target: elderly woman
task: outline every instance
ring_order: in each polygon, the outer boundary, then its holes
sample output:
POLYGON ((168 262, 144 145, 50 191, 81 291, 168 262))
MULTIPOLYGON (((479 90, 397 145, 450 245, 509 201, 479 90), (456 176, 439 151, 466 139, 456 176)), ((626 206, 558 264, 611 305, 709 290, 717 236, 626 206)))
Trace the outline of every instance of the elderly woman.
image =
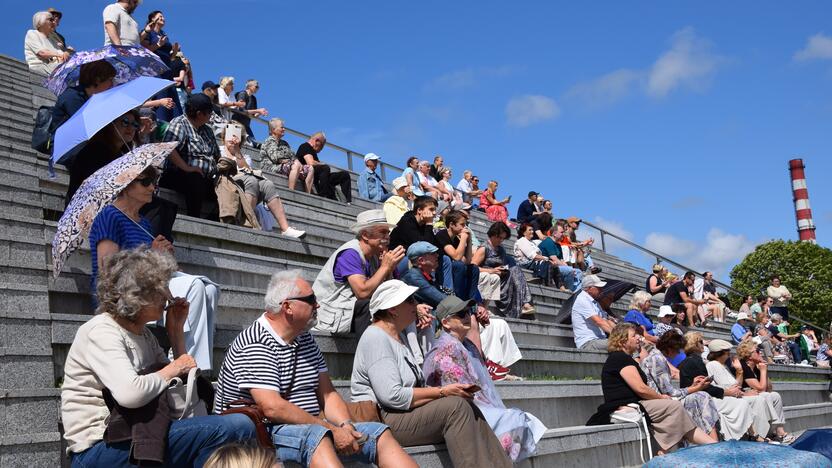
MULTIPOLYGON (((742 391, 738 385, 732 385, 724 389, 716 385, 706 385, 704 391, 711 396, 718 409, 721 432, 726 440, 737 440, 748 438, 755 440, 762 440, 754 432, 753 425, 753 409, 747 400, 741 399, 742 391)), ((684 350, 687 356, 679 366, 680 375, 679 382, 681 386, 691 386, 697 377, 707 377, 708 373, 702 354, 705 349, 703 335, 699 332, 687 332, 685 336, 685 345, 684 350)))
POLYGON ((283 138, 286 132, 283 118, 272 118, 269 122, 269 130, 270 134, 262 144, 260 149, 261 159, 261 170, 288 176, 288 190, 294 190, 299 176, 303 179, 305 191, 311 194, 314 180, 314 169, 311 165, 303 164, 297 159, 291 147, 283 138))
POLYGON ((697 376, 689 386, 680 389, 673 384, 668 361, 677 355, 684 346, 685 342, 683 337, 675 333, 665 333, 658 341, 655 346, 640 363, 641 368, 647 376, 648 384, 653 390, 681 401, 687 413, 698 427, 715 441, 719 441, 715 425, 719 420, 718 409, 709 394, 703 391, 709 386, 706 376, 697 376))
POLYGON ((754 341, 749 340, 737 345, 737 356, 739 360, 743 379, 742 388, 758 392, 758 399, 764 400, 768 411, 771 424, 774 430, 773 437, 777 442, 790 443, 796 438, 788 433, 783 429, 786 422, 783 407, 782 399, 779 393, 772 391, 772 383, 768 377, 767 365, 754 341))
POLYGON ((651 309, 652 303, 652 295, 645 291, 636 291, 631 299, 630 305, 630 309, 624 317, 623 321, 631 323, 642 329, 643 333, 641 333, 644 340, 651 344, 655 345, 658 339, 654 331, 654 325, 651 319, 647 316, 647 312, 651 309))
POLYGON ((500 299, 496 304, 501 315, 513 318, 532 318, 535 309, 532 303, 532 296, 523 272, 507 254, 501 244, 512 235, 506 223, 496 222, 487 231, 488 238, 484 245, 477 249, 472 258, 472 262, 480 267, 480 272, 499 275, 501 280, 500 299))
POLYGON ((560 280, 560 271, 555 261, 543 255, 540 249, 532 240, 534 236, 534 229, 531 224, 525 223, 518 228, 518 238, 514 245, 514 257, 518 266, 531 270, 534 276, 542 280, 543 285, 548 286, 555 284, 563 291, 570 291, 565 288, 560 280))
POLYGON ((30 71, 39 75, 47 76, 69 58, 70 52, 61 50, 60 46, 55 40, 56 20, 49 11, 39 11, 33 17, 33 29, 27 31, 24 42, 24 55, 30 71))
MULTIPOLYGON (((92 264, 91 284, 95 292, 98 273, 107 258, 122 250, 131 249, 141 246, 147 246, 156 251, 172 254, 174 250, 173 244, 163 236, 153 234, 148 220, 140 215, 138 210, 151 201, 159 180, 159 173, 155 168, 149 167, 119 193, 114 202, 103 209, 94 220, 90 231, 89 240, 92 264)), ((217 285, 205 277, 185 274, 177 271, 169 278, 169 287, 178 295, 186 297, 190 305, 185 328, 185 340, 188 353, 194 357, 202 370, 212 369, 212 361, 214 322, 219 293, 217 285)))
POLYGON ((235 101, 233 97, 234 83, 234 77, 226 76, 220 79, 218 91, 218 101, 222 117, 227 121, 232 121, 232 113, 230 109, 242 109, 246 104, 242 101, 235 101))
MULTIPOLYGON (((779 394, 770 397, 747 385, 744 371, 748 367, 753 379, 759 385, 760 381, 757 377, 743 361, 750 357, 749 353, 759 355, 753 342, 747 341, 741 350, 737 349, 737 357, 733 358, 732 365, 734 373, 727 367, 727 363, 732 344, 724 340, 716 339, 710 342, 708 346, 709 352, 706 367, 709 376, 713 377, 713 385, 726 389, 736 386, 742 388, 742 399, 748 402, 752 407, 753 421, 753 432, 761 436, 767 436, 774 428, 774 436, 770 438, 776 441, 794 439, 784 431, 785 419, 779 394)), ((769 384, 767 380, 763 384, 769 384)))
POLYGON ((535 454, 536 445, 547 428, 535 416, 515 408, 506 408, 475 345, 466 338, 471 326, 470 302, 465 302, 454 296, 449 296, 438 305, 435 314, 441 326, 441 330, 432 348, 425 358, 423 370, 428 386, 439 386, 453 384, 466 384, 475 385, 481 389, 474 394, 474 403, 485 417, 509 457, 516 463, 535 454))
POLYGON ((698 427, 685 411, 682 402, 674 400, 669 396, 658 393, 649 386, 647 377, 632 356, 639 348, 639 339, 633 324, 622 321, 614 327, 608 339, 609 355, 602 369, 601 382, 605 403, 600 406, 597 413, 588 421, 587 425, 610 424, 610 414, 617 411, 627 411, 627 405, 638 404, 651 420, 652 434, 660 448, 659 455, 663 454, 672 449, 684 439, 695 444, 709 444, 715 441, 698 427))
POLYGON ((242 125, 235 123, 229 123, 222 132, 221 137, 224 144, 220 149, 221 157, 235 161, 237 173, 233 178, 244 189, 246 198, 254 211, 258 203, 264 203, 278 224, 282 235, 293 238, 302 238, 306 232, 289 226, 281 200, 273 183, 258 171, 253 170, 251 158, 243 154, 241 150, 241 140, 245 139, 246 132, 242 125), (242 136, 238 138, 236 134, 230 135, 234 128, 242 136))
POLYGON ((77 190, 85 180, 99 169, 110 163, 130 150, 137 131, 140 125, 140 113, 136 110, 131 110, 119 117, 96 133, 76 154, 68 166, 69 174, 69 182, 65 200, 67 206, 77 190))
POLYGON ((254 426, 245 415, 207 416, 178 420, 174 418, 163 432, 158 433, 158 448, 148 447, 153 441, 147 441, 142 450, 137 450, 130 441, 107 442, 105 433, 112 408, 105 400, 104 391, 108 391, 117 406, 133 410, 156 412, 156 399, 163 398, 173 378, 185 375, 198 364, 186 353, 186 335, 183 329, 189 319, 188 303, 182 298, 173 299, 167 283, 178 267, 170 255, 153 249, 121 250, 107 257, 102 263, 98 287, 99 304, 97 314, 79 328, 66 358, 61 395, 62 420, 72 467, 104 467, 129 466, 132 457, 151 452, 166 466, 202 466, 214 450, 228 442, 249 440, 254 437, 254 426), (174 360, 170 363, 145 323, 166 318, 166 329, 172 345, 174 360))
POLYGON ((443 166, 440 170, 441 179, 438 182, 437 187, 443 188, 447 194, 451 195, 451 205, 453 209, 468 209, 470 205, 464 206, 466 205, 463 201, 462 193, 456 190, 455 189, 451 182, 452 172, 452 168, 443 166))
POLYGON ((508 217, 506 206, 510 201, 511 197, 507 197, 501 200, 496 200, 496 193, 498 185, 497 181, 491 180, 488 184, 487 188, 480 196, 480 206, 485 212, 487 217, 490 221, 507 223, 508 217))
POLYGON ((771 283, 766 290, 766 294, 773 301, 770 307, 770 313, 776 313, 783 317, 784 321, 788 321, 789 315, 788 308, 788 304, 792 297, 790 291, 782 284, 779 276, 772 276, 771 283))
POLYGON ((373 322, 362 335, 357 346, 351 379, 351 397, 353 402, 372 401, 378 405, 381 421, 389 427, 397 441, 403 446, 445 443, 453 465, 461 467, 510 467, 512 464, 484 416, 471 400, 478 389, 474 384, 455 383, 436 387, 426 387, 424 375, 410 349, 403 340, 402 332, 416 320, 416 301, 412 295, 419 289, 397 280, 390 280, 381 284, 371 296, 370 309, 373 322))
POLYGON ((416 173, 417 183, 422 191, 427 195, 431 196, 435 199, 450 202, 452 198, 447 192, 444 187, 440 187, 438 181, 429 174, 430 168, 430 163, 425 160, 419 162, 418 166, 418 170, 416 173))

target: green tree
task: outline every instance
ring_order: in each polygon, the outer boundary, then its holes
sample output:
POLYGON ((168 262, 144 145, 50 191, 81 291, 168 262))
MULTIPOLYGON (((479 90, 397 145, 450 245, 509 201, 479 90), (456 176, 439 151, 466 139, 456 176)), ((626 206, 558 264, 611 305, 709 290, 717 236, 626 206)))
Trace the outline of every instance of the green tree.
POLYGON ((829 328, 832 317, 832 250, 807 242, 775 240, 759 246, 732 269, 730 275, 733 288, 747 294, 757 295, 766 290, 772 276, 778 275, 794 297, 789 304, 789 313, 816 324, 825 329, 829 328))

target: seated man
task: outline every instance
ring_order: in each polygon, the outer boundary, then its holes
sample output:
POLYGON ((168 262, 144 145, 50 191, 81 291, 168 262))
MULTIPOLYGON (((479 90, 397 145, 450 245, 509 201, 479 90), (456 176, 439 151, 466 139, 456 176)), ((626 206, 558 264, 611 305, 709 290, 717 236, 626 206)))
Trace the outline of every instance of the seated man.
POLYGON ((736 345, 748 338, 752 337, 754 333, 749 329, 753 324, 753 322, 747 314, 741 311, 736 318, 736 322, 731 329, 731 334, 732 342, 736 345))
POLYGON ((376 288, 386 280, 391 278, 396 267, 404 257, 405 249, 401 246, 388 251, 391 225, 387 223, 382 210, 367 210, 357 215, 357 222, 350 228, 356 235, 356 239, 350 240, 337 249, 329 258, 315 280, 313 287, 317 296, 321 298, 321 304, 315 329, 340 334, 354 332, 359 337, 370 324, 369 300, 376 288))
POLYGON ((396 225, 403 215, 410 210, 409 203, 413 198, 412 188, 404 177, 399 177, 391 181, 396 194, 390 196, 384 203, 383 208, 388 224, 396 225))
POLYGON ((373 153, 369 153, 364 156, 364 161, 366 168, 365 172, 361 173, 358 178, 358 190, 360 196, 369 200, 379 202, 383 202, 393 194, 388 193, 380 176, 376 173, 376 169, 379 163, 380 157, 373 153))
POLYGON ((664 305, 684 304, 688 324, 689 328, 694 326, 694 317, 698 316, 700 320, 699 324, 704 325, 707 317, 703 312, 697 309, 706 302, 702 299, 694 299, 693 294, 691 290, 694 284, 695 278, 695 274, 691 271, 684 273, 683 280, 670 285, 665 293, 664 305))
POLYGON ((314 173, 314 183, 317 194, 333 200, 337 200, 334 188, 339 185, 347 203, 351 203, 352 192, 351 191, 351 179, 349 173, 342 171, 336 172, 332 172, 328 164, 320 162, 318 154, 324 147, 326 142, 326 137, 323 132, 317 132, 310 137, 308 141, 300 145, 296 153, 297 160, 303 165, 307 165, 312 166, 314 173))
POLYGON ((458 183, 456 187, 462 194, 463 202, 469 204, 476 209, 478 203, 478 199, 482 192, 482 191, 474 187, 474 176, 470 170, 465 170, 463 173, 463 177, 458 183))
MULTIPOLYGON (((401 246, 406 251, 414 242, 423 241, 430 243, 439 248, 440 244, 436 238, 433 228, 433 224, 438 202, 432 196, 419 196, 414 200, 413 209, 403 215, 390 235, 390 249, 401 246)), ((437 278, 444 287, 450 290, 454 290, 453 273, 453 266, 451 260, 443 254, 439 259, 441 263, 437 271, 437 278)), ((407 259, 403 259, 397 270, 401 275, 408 269, 407 259)))
MULTIPOLYGON (((475 300, 479 303, 471 311, 478 319, 472 321, 467 337, 488 360, 488 367, 494 380, 518 379, 508 375, 509 367, 522 357, 507 323, 504 319, 497 317, 489 317, 488 311, 481 305, 481 299, 475 299, 474 291, 469 291, 464 300, 475 300)), ((421 241, 413 244, 406 250, 412 266, 401 278, 403 282, 419 288, 413 295, 418 301, 434 308, 453 292, 444 289, 435 278, 434 274, 438 265, 439 253, 437 247, 427 242, 421 241)), ((475 281, 474 288, 478 285, 475 281)))
POLYGON ((276 273, 271 280, 265 296, 265 313, 239 335, 229 347, 218 378, 215 413, 219 414, 231 407, 234 401, 243 398, 253 400, 264 413, 279 459, 307 466, 342 466, 340 461, 357 461, 385 466, 416 466, 394 438, 386 426, 380 423, 353 423, 345 403, 333 386, 321 350, 308 330, 315 321, 318 305, 315 293, 297 270, 276 273))
POLYGON ((563 252, 559 242, 563 238, 564 232, 564 227, 563 223, 559 221, 551 230, 549 236, 540 243, 538 247, 540 248, 542 255, 546 256, 556 262, 562 279, 562 283, 573 291, 578 291, 582 282, 583 272, 576 268, 571 267, 563 261, 563 252))
POLYGON ((527 223, 531 223, 534 218, 542 211, 537 207, 538 193, 534 191, 530 191, 528 194, 527 199, 520 203, 517 209, 516 219, 519 224, 527 223))
POLYGON ((578 349, 596 351, 607 351, 607 336, 616 324, 601 307, 597 301, 601 294, 601 288, 607 284, 595 275, 586 275, 582 281, 583 290, 579 293, 572 307, 571 316, 575 344, 578 349))

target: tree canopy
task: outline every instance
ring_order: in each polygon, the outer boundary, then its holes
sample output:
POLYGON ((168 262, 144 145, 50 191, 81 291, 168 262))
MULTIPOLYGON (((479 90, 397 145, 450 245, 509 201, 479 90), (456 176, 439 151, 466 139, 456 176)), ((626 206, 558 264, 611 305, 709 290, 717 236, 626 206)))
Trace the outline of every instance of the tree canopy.
POLYGON ((792 294, 792 299, 789 305, 789 313, 814 323, 824 329, 829 329, 832 318, 832 250, 807 242, 775 240, 758 246, 755 250, 747 255, 730 273, 733 288, 748 294, 757 295, 763 293, 770 283, 771 277, 777 275, 792 294))

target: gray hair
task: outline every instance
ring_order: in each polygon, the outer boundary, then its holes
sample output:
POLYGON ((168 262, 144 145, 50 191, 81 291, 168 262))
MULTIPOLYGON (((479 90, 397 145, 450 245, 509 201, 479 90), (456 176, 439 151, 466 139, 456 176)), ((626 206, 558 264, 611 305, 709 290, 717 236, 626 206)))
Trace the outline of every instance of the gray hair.
POLYGON ((219 83, 220 87, 225 87, 228 83, 232 82, 232 84, 235 80, 233 76, 227 76, 219 78, 221 79, 219 83))
POLYGON ((424 165, 429 166, 432 164, 428 161, 426 160, 422 160, 419 162, 419 166, 423 166, 424 165))
POLYGON ((641 305, 652 300, 652 295, 646 291, 639 290, 634 293, 631 299, 630 304, 630 309, 636 309, 641 310, 641 305))
POLYGON ((781 314, 777 313, 774 313, 770 315, 770 319, 773 321, 782 321, 783 319, 781 314))
POLYGON ((132 321, 136 320, 141 309, 151 304, 161 296, 166 298, 170 294, 168 284, 171 276, 178 268, 175 259, 169 254, 156 251, 143 246, 136 249, 122 250, 105 258, 99 272, 97 280, 97 292, 99 303, 96 313, 107 313, 116 318, 120 317, 132 321))
POLYGON ((257 80, 253 79, 250 79, 246 81, 246 88, 250 87, 251 86, 259 86, 259 82, 257 80))
POLYGON ((47 11, 39 11, 34 14, 32 19, 33 25, 33 29, 38 29, 42 25, 52 19, 52 13, 47 11))
POLYGON ((278 272, 272 275, 265 296, 265 308, 267 312, 276 313, 280 311, 282 303, 288 298, 296 295, 299 289, 297 285, 298 280, 303 278, 300 270, 295 269, 278 272))
POLYGON ((269 120, 269 130, 270 132, 274 130, 277 127, 278 121, 281 125, 282 123, 285 127, 285 121, 281 118, 276 117, 269 120))
POLYGON ((466 170, 463 172, 463 176, 469 175, 473 175, 472 171, 470 170, 466 170))

